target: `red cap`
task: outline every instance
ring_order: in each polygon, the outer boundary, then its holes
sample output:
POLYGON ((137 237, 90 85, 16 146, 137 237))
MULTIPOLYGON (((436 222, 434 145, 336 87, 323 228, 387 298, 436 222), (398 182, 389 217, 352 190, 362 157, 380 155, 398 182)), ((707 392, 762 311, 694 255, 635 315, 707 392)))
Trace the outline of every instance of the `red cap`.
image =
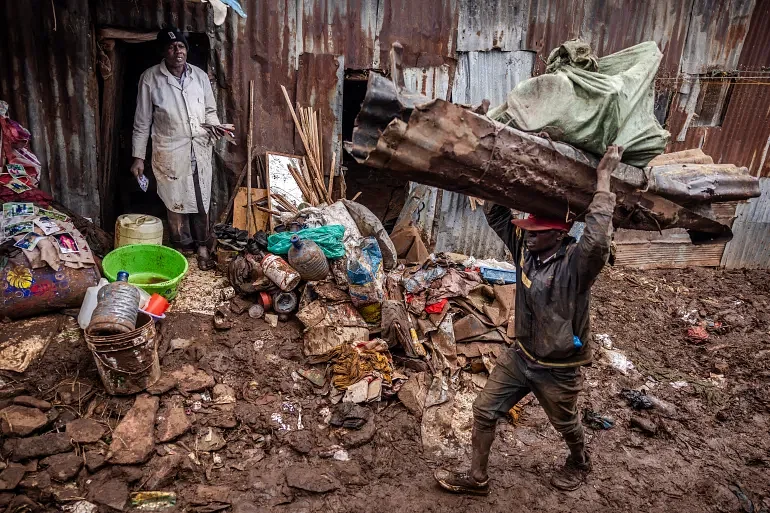
POLYGON ((510 222, 516 226, 524 230, 531 231, 560 230, 569 232, 573 224, 562 220, 549 218, 541 218, 530 214, 526 219, 515 219, 510 222))

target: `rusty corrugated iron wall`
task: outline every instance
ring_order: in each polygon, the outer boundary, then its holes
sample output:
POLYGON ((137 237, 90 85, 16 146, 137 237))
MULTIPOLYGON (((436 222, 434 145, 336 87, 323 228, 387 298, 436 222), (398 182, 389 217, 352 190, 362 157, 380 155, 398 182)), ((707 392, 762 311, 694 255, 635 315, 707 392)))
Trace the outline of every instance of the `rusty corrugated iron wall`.
POLYGON ((95 40, 88 0, 30 0, 25 2, 7 1, 1 3, 0 12, 7 21, 0 37, 0 98, 9 103, 11 116, 32 132, 31 147, 43 165, 41 185, 74 212, 98 221, 100 209, 97 160, 99 91, 95 73, 95 40))

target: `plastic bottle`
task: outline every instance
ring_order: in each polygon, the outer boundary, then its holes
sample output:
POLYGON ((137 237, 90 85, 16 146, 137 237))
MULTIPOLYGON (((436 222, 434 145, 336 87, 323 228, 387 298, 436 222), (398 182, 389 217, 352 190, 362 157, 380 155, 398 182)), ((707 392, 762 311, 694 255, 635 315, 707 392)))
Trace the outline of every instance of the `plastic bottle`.
POLYGON ((99 290, 97 295, 98 301, 88 326, 89 334, 104 336, 129 332, 135 330, 140 299, 140 295, 136 287, 128 283, 128 273, 120 270, 117 275, 117 281, 104 286, 99 290))
POLYGON ((279 314, 288 314, 294 311, 297 305, 297 295, 293 292, 278 292, 273 297, 273 302, 274 311, 279 314))
POLYGON ((109 283, 107 279, 102 278, 97 285, 88 288, 85 295, 78 317, 78 323, 81 329, 87 328, 90 322, 98 301, 97 296, 99 290, 109 283))
POLYGON ((293 235, 290 240, 292 245, 289 249, 288 256, 289 264, 299 273, 303 280, 310 281, 319 281, 325 279, 329 273, 329 264, 323 251, 314 241, 307 239, 302 239, 297 235, 293 235))

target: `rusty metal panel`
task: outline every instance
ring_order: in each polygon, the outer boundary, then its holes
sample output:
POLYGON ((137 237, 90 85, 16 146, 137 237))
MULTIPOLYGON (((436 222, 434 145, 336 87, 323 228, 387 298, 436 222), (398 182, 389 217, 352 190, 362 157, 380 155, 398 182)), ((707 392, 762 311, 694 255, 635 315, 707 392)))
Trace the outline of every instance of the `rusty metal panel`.
POLYGON ((459 53, 452 93, 452 102, 463 104, 478 104, 484 99, 488 99, 492 107, 504 102, 509 92, 521 81, 531 77, 536 53, 527 51, 502 52, 498 51, 489 52, 473 52, 459 53))
POLYGON ((756 0, 756 4, 754 10, 745 40, 743 46, 739 62, 739 69, 746 70, 760 70, 770 68, 770 0, 756 0))
MULTIPOLYGON (((332 55, 317 55, 304 53, 300 56, 297 83, 296 99, 303 106, 311 106, 319 112, 320 118, 319 128, 321 132, 324 171, 329 171, 331 164, 332 152, 336 152, 337 156, 336 163, 340 163, 342 155, 342 95, 344 80, 344 57, 332 55)), ((295 147, 304 148, 298 134, 295 140, 295 147)))
POLYGON ((501 260, 505 260, 507 251, 503 242, 488 225, 482 207, 478 206, 475 211, 470 209, 469 198, 465 195, 443 191, 439 214, 440 218, 437 231, 435 235, 435 251, 459 253, 480 258, 495 258, 501 260))
POLYGON ((407 89, 431 98, 437 98, 448 99, 450 90, 451 74, 454 69, 447 64, 433 67, 409 67, 403 69, 405 85, 407 89))
POLYGON ((642 269, 684 268, 689 267, 719 267, 725 247, 725 243, 713 244, 702 246, 695 246, 688 242, 666 241, 652 241, 648 242, 629 243, 617 245, 615 265, 621 267, 632 267, 642 269))
POLYGON ((703 73, 713 70, 736 70, 755 4, 755 0, 695 0, 682 60, 681 72, 692 74, 703 73))
POLYGON ((536 51, 538 55, 535 74, 543 73, 545 67, 541 59, 547 59, 549 52, 564 41, 579 37, 589 42, 599 57, 648 40, 655 41, 664 55, 660 68, 665 74, 676 75, 679 71, 693 0, 685 0, 674 2, 663 0, 640 2, 636 0, 581 0, 573 2, 558 2, 551 0, 531 0, 525 49, 536 51))
MULTIPOLYGON (((753 176, 764 177, 770 176, 770 159, 768 159, 768 148, 770 144, 770 86, 755 79, 737 77, 733 79, 732 91, 721 126, 693 126, 692 122, 696 102, 692 101, 699 93, 699 86, 697 81, 691 84, 683 84, 671 107, 667 125, 673 136, 666 151, 670 152, 693 148, 700 148, 707 154, 713 157, 715 163, 730 163, 747 167, 753 176)), ((696 80, 720 80, 724 79, 704 77, 696 80)))
POLYGON ((458 11, 457 0, 437 0, 429 1, 401 0, 380 0, 381 18, 381 29, 378 35, 380 47, 380 63, 387 65, 389 51, 393 42, 399 42, 404 46, 403 61, 405 67, 416 67, 439 66, 455 56, 455 37, 458 19, 458 11))
POLYGON ((744 268, 770 268, 770 178, 760 178, 761 196, 738 206, 735 221, 733 225, 733 239, 728 243, 721 261, 721 265, 729 269, 744 268))
POLYGON ((41 187, 52 192, 53 197, 78 214, 99 220, 100 208, 97 155, 99 137, 98 118, 99 91, 94 69, 95 57, 94 31, 88 1, 51 2, 42 0, 31 0, 27 2, 2 2, 0 10, 5 20, 13 20, 13 27, 0 34, 0 98, 9 102, 11 118, 16 119, 32 133, 31 148, 42 163, 41 187), (57 27, 54 31, 54 9, 57 27))
POLYGON ((207 3, 178 0, 109 0, 97 2, 95 19, 97 26, 106 26, 139 30, 156 31, 164 26, 173 25, 185 31, 192 32, 206 32, 209 8, 207 3))
POLYGON ((300 0, 297 32, 302 44, 301 50, 306 53, 344 55, 347 67, 351 69, 364 69, 375 67, 375 58, 379 60, 378 39, 379 26, 378 21, 379 0, 300 0))
POLYGON ((523 39, 525 40, 526 19, 529 9, 529 0, 459 0, 459 16, 457 36, 457 52, 485 51, 496 49, 507 51, 520 50, 523 39))

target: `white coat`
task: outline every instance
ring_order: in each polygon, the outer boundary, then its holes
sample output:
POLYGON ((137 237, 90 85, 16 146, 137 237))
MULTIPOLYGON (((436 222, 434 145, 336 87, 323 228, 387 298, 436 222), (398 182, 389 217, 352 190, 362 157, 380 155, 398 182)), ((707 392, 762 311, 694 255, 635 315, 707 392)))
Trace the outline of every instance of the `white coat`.
POLYGON ((148 137, 152 135, 152 169, 157 182, 157 192, 168 209, 178 213, 198 213, 193 180, 191 161, 191 144, 193 149, 198 170, 198 177, 204 207, 208 213, 211 193, 212 173, 212 147, 215 140, 201 127, 202 123, 219 124, 212 89, 207 74, 199 68, 188 64, 188 74, 182 87, 163 62, 146 70, 140 78, 132 142, 132 153, 135 158, 145 159, 148 137))

